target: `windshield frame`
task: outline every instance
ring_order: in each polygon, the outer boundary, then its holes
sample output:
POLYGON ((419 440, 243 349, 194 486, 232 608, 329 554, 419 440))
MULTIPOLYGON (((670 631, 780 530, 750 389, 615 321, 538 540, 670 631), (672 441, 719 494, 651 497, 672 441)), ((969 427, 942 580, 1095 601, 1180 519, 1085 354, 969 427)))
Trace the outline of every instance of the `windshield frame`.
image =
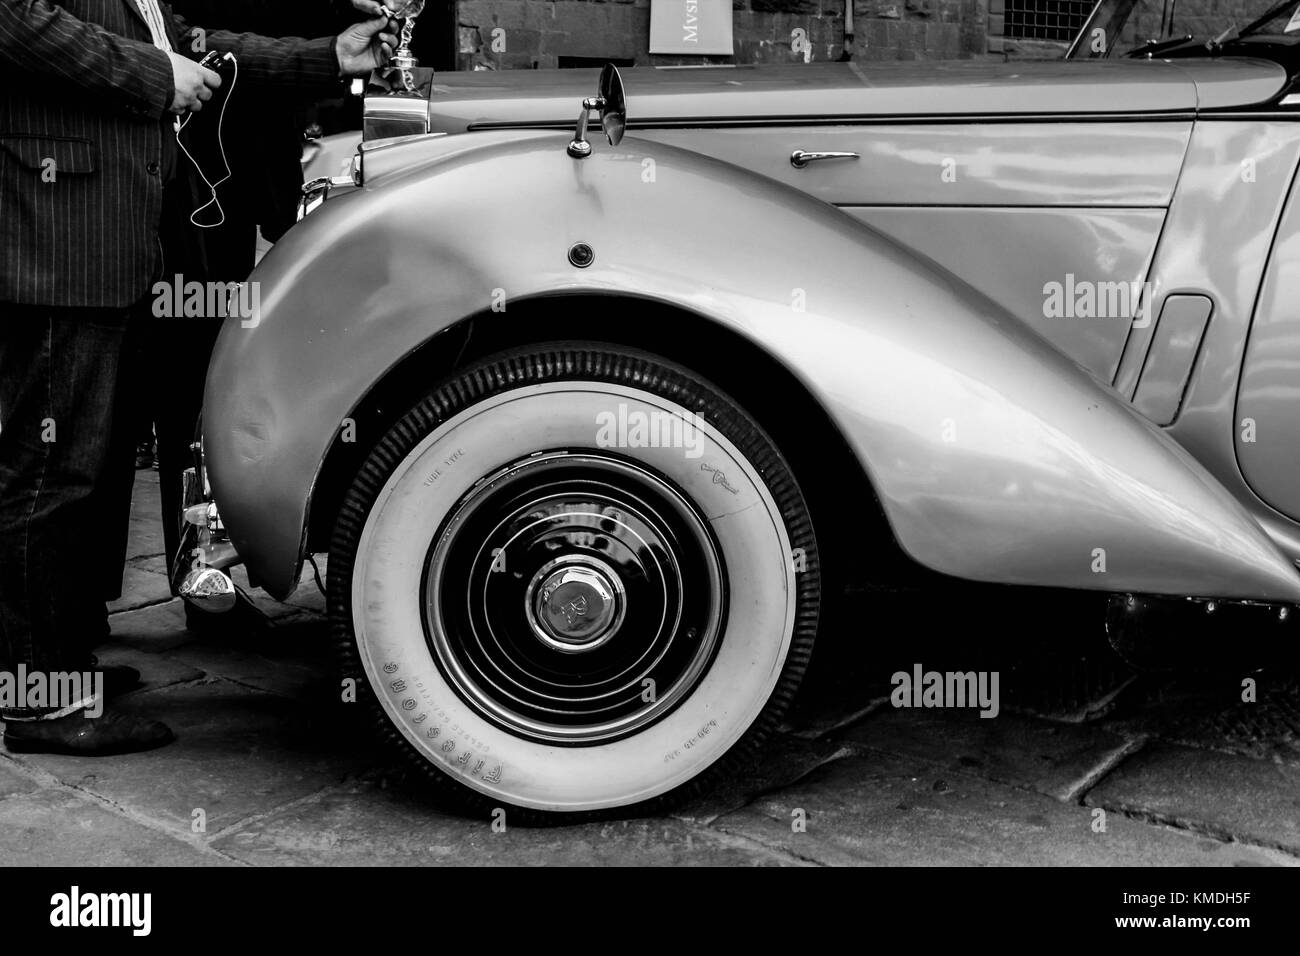
MULTIPOLYGON (((1112 34, 1108 27, 1119 17, 1121 24, 1127 21, 1139 0, 1098 0, 1092 11, 1081 27, 1065 54, 1066 59, 1080 58, 1079 50, 1086 38, 1090 38, 1097 27, 1098 20, 1105 15, 1107 25, 1103 30, 1104 35, 1108 37, 1112 34)), ((1108 44, 1105 52, 1101 58, 1110 58, 1110 48, 1108 44)))
MULTIPOLYGON (((1144 51, 1141 44, 1116 55, 1109 38, 1119 35, 1141 0, 1099 0, 1066 50, 1065 59, 1106 59, 1115 56, 1123 57, 1141 55, 1144 51), (1094 34, 1100 28, 1107 43, 1104 53, 1095 54, 1090 50, 1094 34)), ((1250 36, 1260 36, 1259 30, 1267 23, 1279 17, 1289 9, 1300 5, 1300 0, 1281 0, 1263 14, 1241 28, 1220 36, 1224 42, 1250 36)), ((1158 44, 1167 41, 1175 41, 1180 38, 1173 36, 1174 18, 1178 0, 1162 0, 1160 33, 1157 37, 1149 38, 1158 44)), ((1300 37, 1300 31, 1283 35, 1300 37)), ((1206 35, 1207 43, 1219 37, 1206 35)), ((1207 47, 1207 55, 1218 48, 1207 47)))
POLYGON ((1278 17, 1289 8, 1296 7, 1300 0, 1282 0, 1261 16, 1245 26, 1234 35, 1238 38, 1256 34, 1258 28, 1269 21, 1278 17))

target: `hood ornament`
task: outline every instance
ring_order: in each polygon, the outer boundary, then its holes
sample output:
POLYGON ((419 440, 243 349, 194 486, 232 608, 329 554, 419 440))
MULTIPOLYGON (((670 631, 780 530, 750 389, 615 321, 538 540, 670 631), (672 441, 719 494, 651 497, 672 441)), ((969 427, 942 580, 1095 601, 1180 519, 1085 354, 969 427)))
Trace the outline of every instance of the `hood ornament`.
POLYGON ((424 10, 425 0, 387 0, 382 8, 390 18, 402 20, 398 47, 390 59, 390 65, 401 70, 410 70, 418 65, 418 60, 411 52, 410 45, 415 19, 424 10))
POLYGON ((617 146, 623 137, 626 124, 626 105, 624 89, 620 74, 614 64, 606 63, 600 75, 597 96, 585 98, 582 102, 582 110, 579 116, 574 138, 567 146, 568 155, 579 160, 591 154, 591 145, 586 138, 590 111, 594 109, 599 111, 601 125, 611 146, 617 146))

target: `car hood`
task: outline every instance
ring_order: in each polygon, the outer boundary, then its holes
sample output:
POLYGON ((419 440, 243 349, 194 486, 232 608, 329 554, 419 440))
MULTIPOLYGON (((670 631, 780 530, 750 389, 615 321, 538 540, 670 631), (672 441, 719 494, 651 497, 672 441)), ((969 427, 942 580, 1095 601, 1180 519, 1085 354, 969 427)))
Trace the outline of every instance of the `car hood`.
MULTIPOLYGON (((1287 81, 1282 67, 1263 60, 1185 60, 1157 60, 1013 62, 963 61, 928 63, 839 63, 681 68, 628 68, 624 72, 630 126, 683 125, 711 122, 802 121, 882 116, 1043 115, 1186 112, 1266 103, 1277 95, 1287 81)), ((596 94, 597 69, 440 73, 432 77, 429 99, 430 130, 450 133, 489 127, 573 125, 582 97, 596 94)))

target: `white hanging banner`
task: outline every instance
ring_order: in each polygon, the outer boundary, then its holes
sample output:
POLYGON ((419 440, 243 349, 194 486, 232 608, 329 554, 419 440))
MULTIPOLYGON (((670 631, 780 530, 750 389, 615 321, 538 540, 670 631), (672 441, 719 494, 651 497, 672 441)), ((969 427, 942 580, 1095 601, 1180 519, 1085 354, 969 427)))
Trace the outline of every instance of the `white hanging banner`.
POLYGON ((650 39, 649 53, 656 54, 729 55, 733 53, 732 0, 651 0, 650 39))

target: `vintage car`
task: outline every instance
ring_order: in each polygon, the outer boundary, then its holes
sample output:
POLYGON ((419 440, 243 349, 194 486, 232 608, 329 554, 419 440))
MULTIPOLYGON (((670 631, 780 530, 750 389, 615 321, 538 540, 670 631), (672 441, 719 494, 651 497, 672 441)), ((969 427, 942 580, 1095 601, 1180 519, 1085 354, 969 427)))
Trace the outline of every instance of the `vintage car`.
MULTIPOLYGON (((242 561, 252 584, 281 600, 294 591, 307 558, 328 550, 328 614, 344 667, 392 742, 468 803, 544 819, 663 806, 724 777, 781 721, 849 568, 917 569, 940 578, 1109 593, 1111 632, 1130 638, 1209 619, 1269 641, 1300 600, 1300 198, 1292 188, 1300 159, 1297 3, 1241 33, 1163 45, 1174 31, 1123 41, 1126 16, 1149 5, 1103 0, 1067 59, 1049 62, 837 63, 756 67, 433 74, 406 61, 370 79, 363 140, 346 174, 307 184, 300 221, 256 268, 259 314, 227 321, 208 372, 199 467, 189 483, 189 541, 176 571, 188 600, 219 609, 233 601, 228 569, 242 561)), ((838 639, 867 639, 865 624, 834 627, 838 639)))

